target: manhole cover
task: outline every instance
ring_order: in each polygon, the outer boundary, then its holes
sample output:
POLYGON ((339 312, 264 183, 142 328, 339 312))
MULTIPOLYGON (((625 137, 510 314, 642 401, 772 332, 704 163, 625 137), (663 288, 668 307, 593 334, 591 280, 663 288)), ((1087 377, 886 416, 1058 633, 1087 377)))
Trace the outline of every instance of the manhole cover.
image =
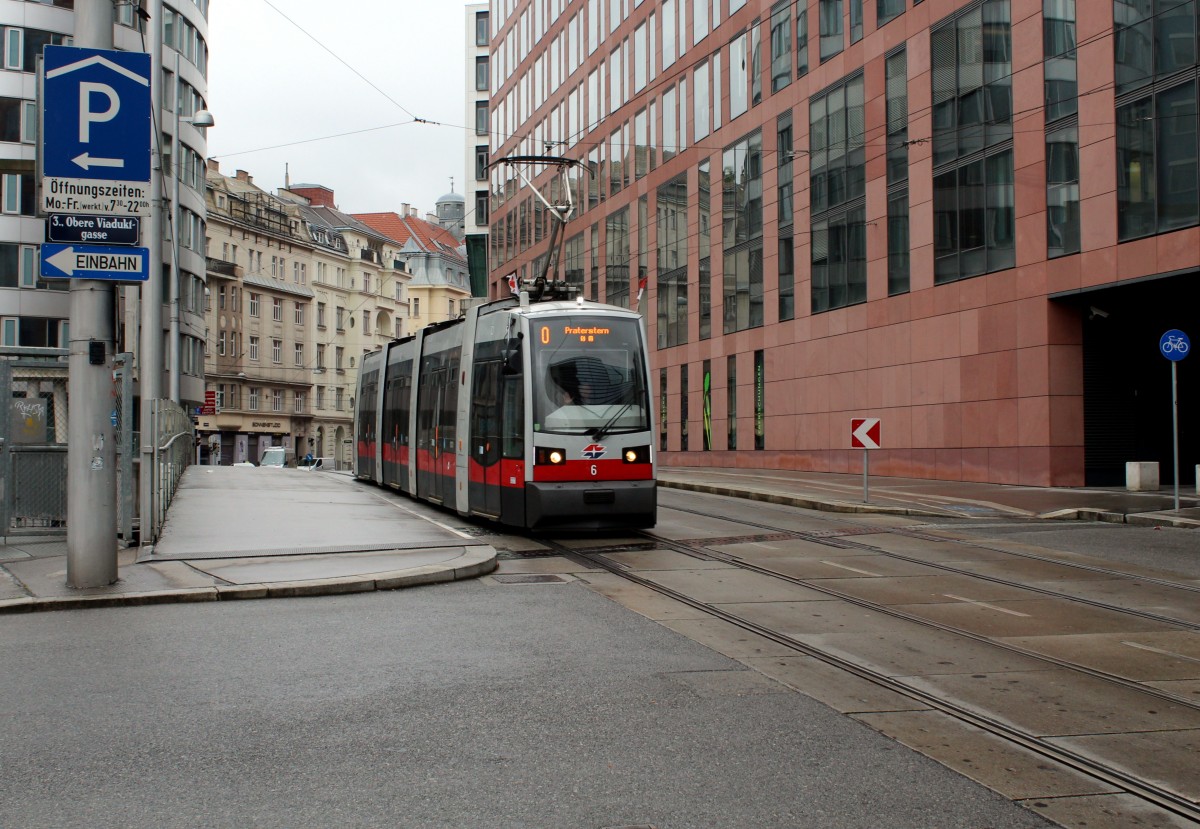
POLYGON ((557 575, 539 574, 503 574, 493 576, 493 581, 503 584, 527 584, 550 583, 562 583, 566 580, 557 575))

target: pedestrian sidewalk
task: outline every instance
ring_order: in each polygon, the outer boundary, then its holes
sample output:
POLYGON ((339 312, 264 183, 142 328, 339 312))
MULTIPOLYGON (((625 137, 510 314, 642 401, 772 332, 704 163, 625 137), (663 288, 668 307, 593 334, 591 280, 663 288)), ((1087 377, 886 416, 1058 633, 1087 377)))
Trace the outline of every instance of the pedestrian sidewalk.
POLYGON ((838 512, 883 513, 937 517, 977 518, 1014 517, 1066 520, 1086 520, 1192 529, 1200 528, 1200 498, 1194 489, 1180 491, 1180 510, 1174 511, 1174 491, 1168 487, 1155 492, 1134 492, 1113 488, 1049 488, 980 483, 880 477, 868 478, 864 502, 864 482, 861 474, 796 472, 787 470, 669 467, 659 468, 658 486, 779 503, 797 507, 838 512))
POLYGON ((0 546, 0 613, 87 607, 320 595, 371 591, 468 578, 490 572, 497 564, 493 547, 473 543, 468 536, 422 516, 380 490, 337 473, 254 467, 193 466, 185 472, 156 547, 123 550, 118 553, 118 583, 104 587, 77 589, 66 586, 67 539, 36 537, 12 539, 0 546))
MULTIPOLYGON (((0 546, 0 613, 69 608, 353 593, 469 578, 491 572, 496 566, 496 551, 409 508, 405 502, 341 473, 268 468, 194 466, 185 473, 156 548, 120 551, 117 584, 81 590, 66 586, 67 543, 63 537, 11 538, 0 546)), ((666 467, 659 470, 659 486, 745 498, 825 511, 911 515, 937 518, 1085 520, 1200 530, 1200 500, 1194 490, 1180 493, 1180 510, 1174 511, 1172 490, 1138 494, 1120 489, 1030 487, 878 477, 869 480, 865 500, 861 475, 777 470, 666 467)))

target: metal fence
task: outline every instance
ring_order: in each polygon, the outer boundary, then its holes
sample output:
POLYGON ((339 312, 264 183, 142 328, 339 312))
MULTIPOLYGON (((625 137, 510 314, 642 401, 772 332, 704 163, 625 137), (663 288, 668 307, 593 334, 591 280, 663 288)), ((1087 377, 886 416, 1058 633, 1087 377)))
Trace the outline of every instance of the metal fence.
POLYGON ((67 428, 67 351, 63 349, 0 348, 0 390, 6 390, 5 399, 0 404, 0 535, 62 534, 66 528, 67 428))
MULTIPOLYGON (((67 531, 68 352, 64 349, 0 348, 0 392, 9 391, 0 404, 0 536, 46 534, 61 535, 67 531)), ((185 408, 169 400, 151 401, 148 427, 154 446, 151 494, 153 502, 149 518, 140 515, 139 480, 143 465, 139 454, 140 432, 135 431, 133 357, 123 353, 114 359, 114 415, 116 419, 117 523, 119 539, 128 547, 139 534, 143 544, 156 542, 183 472, 194 457, 194 425, 185 408)))
POLYGON ((179 404, 167 399, 151 400, 150 411, 149 434, 154 436, 154 456, 152 489, 154 505, 149 521, 145 516, 141 522, 141 544, 148 544, 156 542, 161 532, 168 508, 174 496, 183 473, 194 458, 195 450, 194 424, 186 409, 179 404))

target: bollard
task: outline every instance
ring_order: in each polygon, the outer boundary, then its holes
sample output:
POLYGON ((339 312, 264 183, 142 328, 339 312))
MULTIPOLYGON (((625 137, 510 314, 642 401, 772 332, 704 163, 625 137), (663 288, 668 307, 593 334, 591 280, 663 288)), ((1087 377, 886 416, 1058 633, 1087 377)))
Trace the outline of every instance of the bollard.
POLYGON ((1142 491, 1158 491, 1160 484, 1159 466, 1158 462, 1126 462, 1126 489, 1133 492, 1142 491))

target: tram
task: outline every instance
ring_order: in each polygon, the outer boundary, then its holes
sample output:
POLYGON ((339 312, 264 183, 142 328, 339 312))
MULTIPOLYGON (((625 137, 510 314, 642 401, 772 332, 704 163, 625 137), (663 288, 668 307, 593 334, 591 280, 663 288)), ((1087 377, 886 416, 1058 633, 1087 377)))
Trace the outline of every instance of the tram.
POLYGON ((528 292, 470 308, 463 318, 431 325, 363 357, 355 402, 356 476, 468 515, 532 530, 648 528, 656 523, 656 479, 646 337, 641 316, 631 310, 568 297, 562 290, 539 290, 532 301, 528 292))

